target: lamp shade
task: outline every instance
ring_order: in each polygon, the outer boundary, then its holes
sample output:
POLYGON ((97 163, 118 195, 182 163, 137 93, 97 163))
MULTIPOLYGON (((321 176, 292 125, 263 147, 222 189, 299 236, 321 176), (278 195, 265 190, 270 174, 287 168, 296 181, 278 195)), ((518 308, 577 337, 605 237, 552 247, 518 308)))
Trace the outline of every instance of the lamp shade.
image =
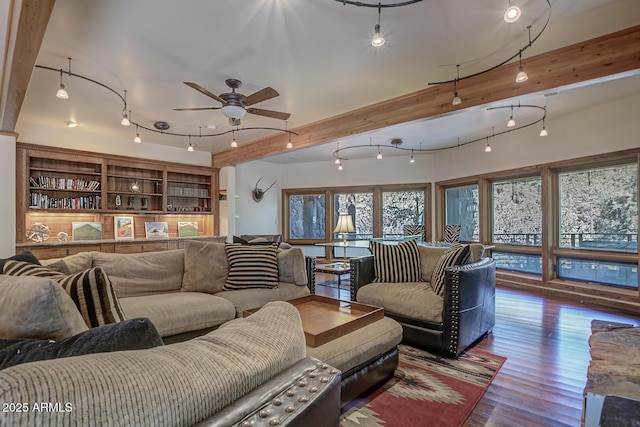
POLYGON ((243 117, 246 113, 246 111, 242 106, 230 104, 228 104, 224 106, 223 105, 222 110, 223 114, 227 117, 231 119, 239 119, 243 117))
POLYGON ((336 233, 351 233, 355 232, 355 228, 352 219, 351 215, 347 213, 340 213, 338 219, 337 224, 333 232, 336 233))

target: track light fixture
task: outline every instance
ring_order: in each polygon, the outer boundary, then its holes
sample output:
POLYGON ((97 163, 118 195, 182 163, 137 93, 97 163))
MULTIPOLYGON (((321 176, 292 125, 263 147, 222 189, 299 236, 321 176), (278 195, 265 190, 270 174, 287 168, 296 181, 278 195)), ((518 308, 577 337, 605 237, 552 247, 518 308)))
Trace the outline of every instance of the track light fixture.
MULTIPOLYGON (((291 136, 292 135, 288 134, 288 141, 286 145, 286 148, 289 149, 293 148, 293 145, 291 141, 291 136)), ((288 133, 288 125, 286 120, 285 123, 285 129, 288 133)))
POLYGON ((487 153, 491 152, 492 150, 491 146, 490 146, 488 137, 486 137, 486 145, 484 151, 487 153))
POLYGON ((542 137, 548 136, 548 132, 545 126, 545 120, 543 117, 542 124, 542 128, 540 133, 539 136, 542 137))
POLYGON ((454 81, 454 97, 452 103, 452 105, 456 106, 462 104, 462 101, 458 95, 457 87, 457 83, 459 79, 459 70, 460 64, 456 65, 457 72, 457 76, 455 80, 454 81))
POLYGON ((380 159, 384 158, 383 157, 380 150, 380 146, 378 144, 378 153, 376 157, 376 159, 380 160, 380 159))
POLYGON ((127 113, 127 103, 126 98, 127 92, 128 91, 124 90, 124 107, 122 111, 122 116, 121 125, 124 126, 130 126, 130 122, 129 117, 127 113))
POLYGON ((521 12, 520 8, 516 5, 513 5, 511 1, 509 1, 509 6, 506 10, 504 14, 504 18, 505 22, 509 23, 513 23, 517 21, 520 17, 521 16, 521 12))
POLYGON ((411 152, 411 156, 409 161, 411 164, 415 163, 414 155, 413 154, 413 149, 411 152))
MULTIPOLYGON (((62 80, 63 71, 64 70, 60 69, 60 81, 59 88, 56 94, 56 97, 60 99, 68 99, 69 97, 64 84, 62 80)), ((71 59, 69 56, 68 61, 69 61, 68 74, 71 75, 71 59)))
POLYGON ((340 171, 344 170, 343 169, 343 168, 342 164, 339 164, 338 169, 340 171))
POLYGON ((235 130, 232 130, 232 141, 230 146, 233 148, 237 148, 238 146, 238 144, 235 137, 235 130))
POLYGON ((140 137, 139 132, 138 126, 136 123, 136 135, 133 141, 135 142, 133 143, 142 143, 142 141, 140 137))
POLYGON ((193 152, 195 147, 195 143, 194 145, 191 141, 191 135, 189 135, 189 141, 187 149, 188 152, 193 152))
POLYGON ((528 76, 524 70, 523 68, 522 61, 522 50, 520 50, 519 57, 519 71, 515 79, 516 83, 522 83, 528 80, 528 76))
POLYGON ((374 30, 374 35, 371 42, 372 46, 377 47, 384 45, 385 41, 384 37, 382 35, 380 30, 381 26, 380 27, 381 11, 381 3, 379 3, 378 6, 378 23, 375 25, 374 30))
POLYGON ((517 126, 516 125, 516 123, 514 119, 513 118, 513 104, 511 107, 511 113, 509 117, 509 119, 507 123, 507 127, 509 128, 517 126))

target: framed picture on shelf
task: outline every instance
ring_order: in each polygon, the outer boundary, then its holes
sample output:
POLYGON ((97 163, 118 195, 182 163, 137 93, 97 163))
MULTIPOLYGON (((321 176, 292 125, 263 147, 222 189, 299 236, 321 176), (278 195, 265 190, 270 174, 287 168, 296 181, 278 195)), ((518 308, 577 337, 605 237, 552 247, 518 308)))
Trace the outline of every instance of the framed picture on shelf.
POLYGON ((117 240, 125 240, 134 238, 134 226, 133 217, 129 216, 114 217, 114 238, 117 240))
POLYGON ((147 239, 158 238, 169 238, 168 226, 168 222, 145 222, 145 233, 147 239))
POLYGON ((178 222, 178 237, 186 237, 197 236, 199 235, 198 226, 198 222, 178 222))
POLYGON ((100 222, 72 222, 72 238, 74 241, 87 240, 101 240, 102 238, 103 224, 100 222))

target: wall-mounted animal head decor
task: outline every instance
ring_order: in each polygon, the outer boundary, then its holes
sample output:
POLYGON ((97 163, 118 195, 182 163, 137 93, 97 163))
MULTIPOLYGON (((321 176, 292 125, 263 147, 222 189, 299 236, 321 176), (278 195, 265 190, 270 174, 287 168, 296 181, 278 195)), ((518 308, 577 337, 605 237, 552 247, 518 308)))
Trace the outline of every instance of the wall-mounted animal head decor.
POLYGON ((258 180, 254 189, 252 192, 252 196, 254 201, 258 203, 262 201, 266 192, 271 188, 274 186, 277 181, 275 181, 268 187, 264 190, 258 187, 260 180, 265 177, 263 176, 258 179, 258 180))

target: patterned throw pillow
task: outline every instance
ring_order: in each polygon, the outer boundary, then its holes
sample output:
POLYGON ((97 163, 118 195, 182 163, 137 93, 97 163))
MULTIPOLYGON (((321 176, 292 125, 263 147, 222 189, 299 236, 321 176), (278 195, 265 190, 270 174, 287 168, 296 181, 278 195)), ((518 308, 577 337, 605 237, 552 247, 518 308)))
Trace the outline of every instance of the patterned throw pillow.
POLYGON ((375 277, 374 282, 398 283, 409 282, 421 282, 420 258, 416 240, 412 240, 394 245, 386 244, 379 242, 372 241, 370 249, 374 257, 374 269, 375 277))
POLYGON ((224 290, 232 290, 252 288, 276 288, 278 285, 278 272, 277 249, 275 246, 226 244, 225 249, 229 265, 229 272, 224 286, 224 290))
POLYGON ((444 296, 445 274, 445 269, 451 266, 467 264, 470 260, 470 255, 471 257, 469 246, 465 244, 455 244, 444 253, 437 262, 432 274, 431 285, 435 293, 441 296, 444 296))
POLYGON ((58 282, 61 286, 71 297, 81 314, 86 324, 91 328, 107 324, 119 322, 125 320, 124 314, 109 278, 101 267, 96 267, 68 276, 45 267, 20 261, 7 260, 4 267, 4 274, 19 276, 32 276, 50 278, 58 282))

